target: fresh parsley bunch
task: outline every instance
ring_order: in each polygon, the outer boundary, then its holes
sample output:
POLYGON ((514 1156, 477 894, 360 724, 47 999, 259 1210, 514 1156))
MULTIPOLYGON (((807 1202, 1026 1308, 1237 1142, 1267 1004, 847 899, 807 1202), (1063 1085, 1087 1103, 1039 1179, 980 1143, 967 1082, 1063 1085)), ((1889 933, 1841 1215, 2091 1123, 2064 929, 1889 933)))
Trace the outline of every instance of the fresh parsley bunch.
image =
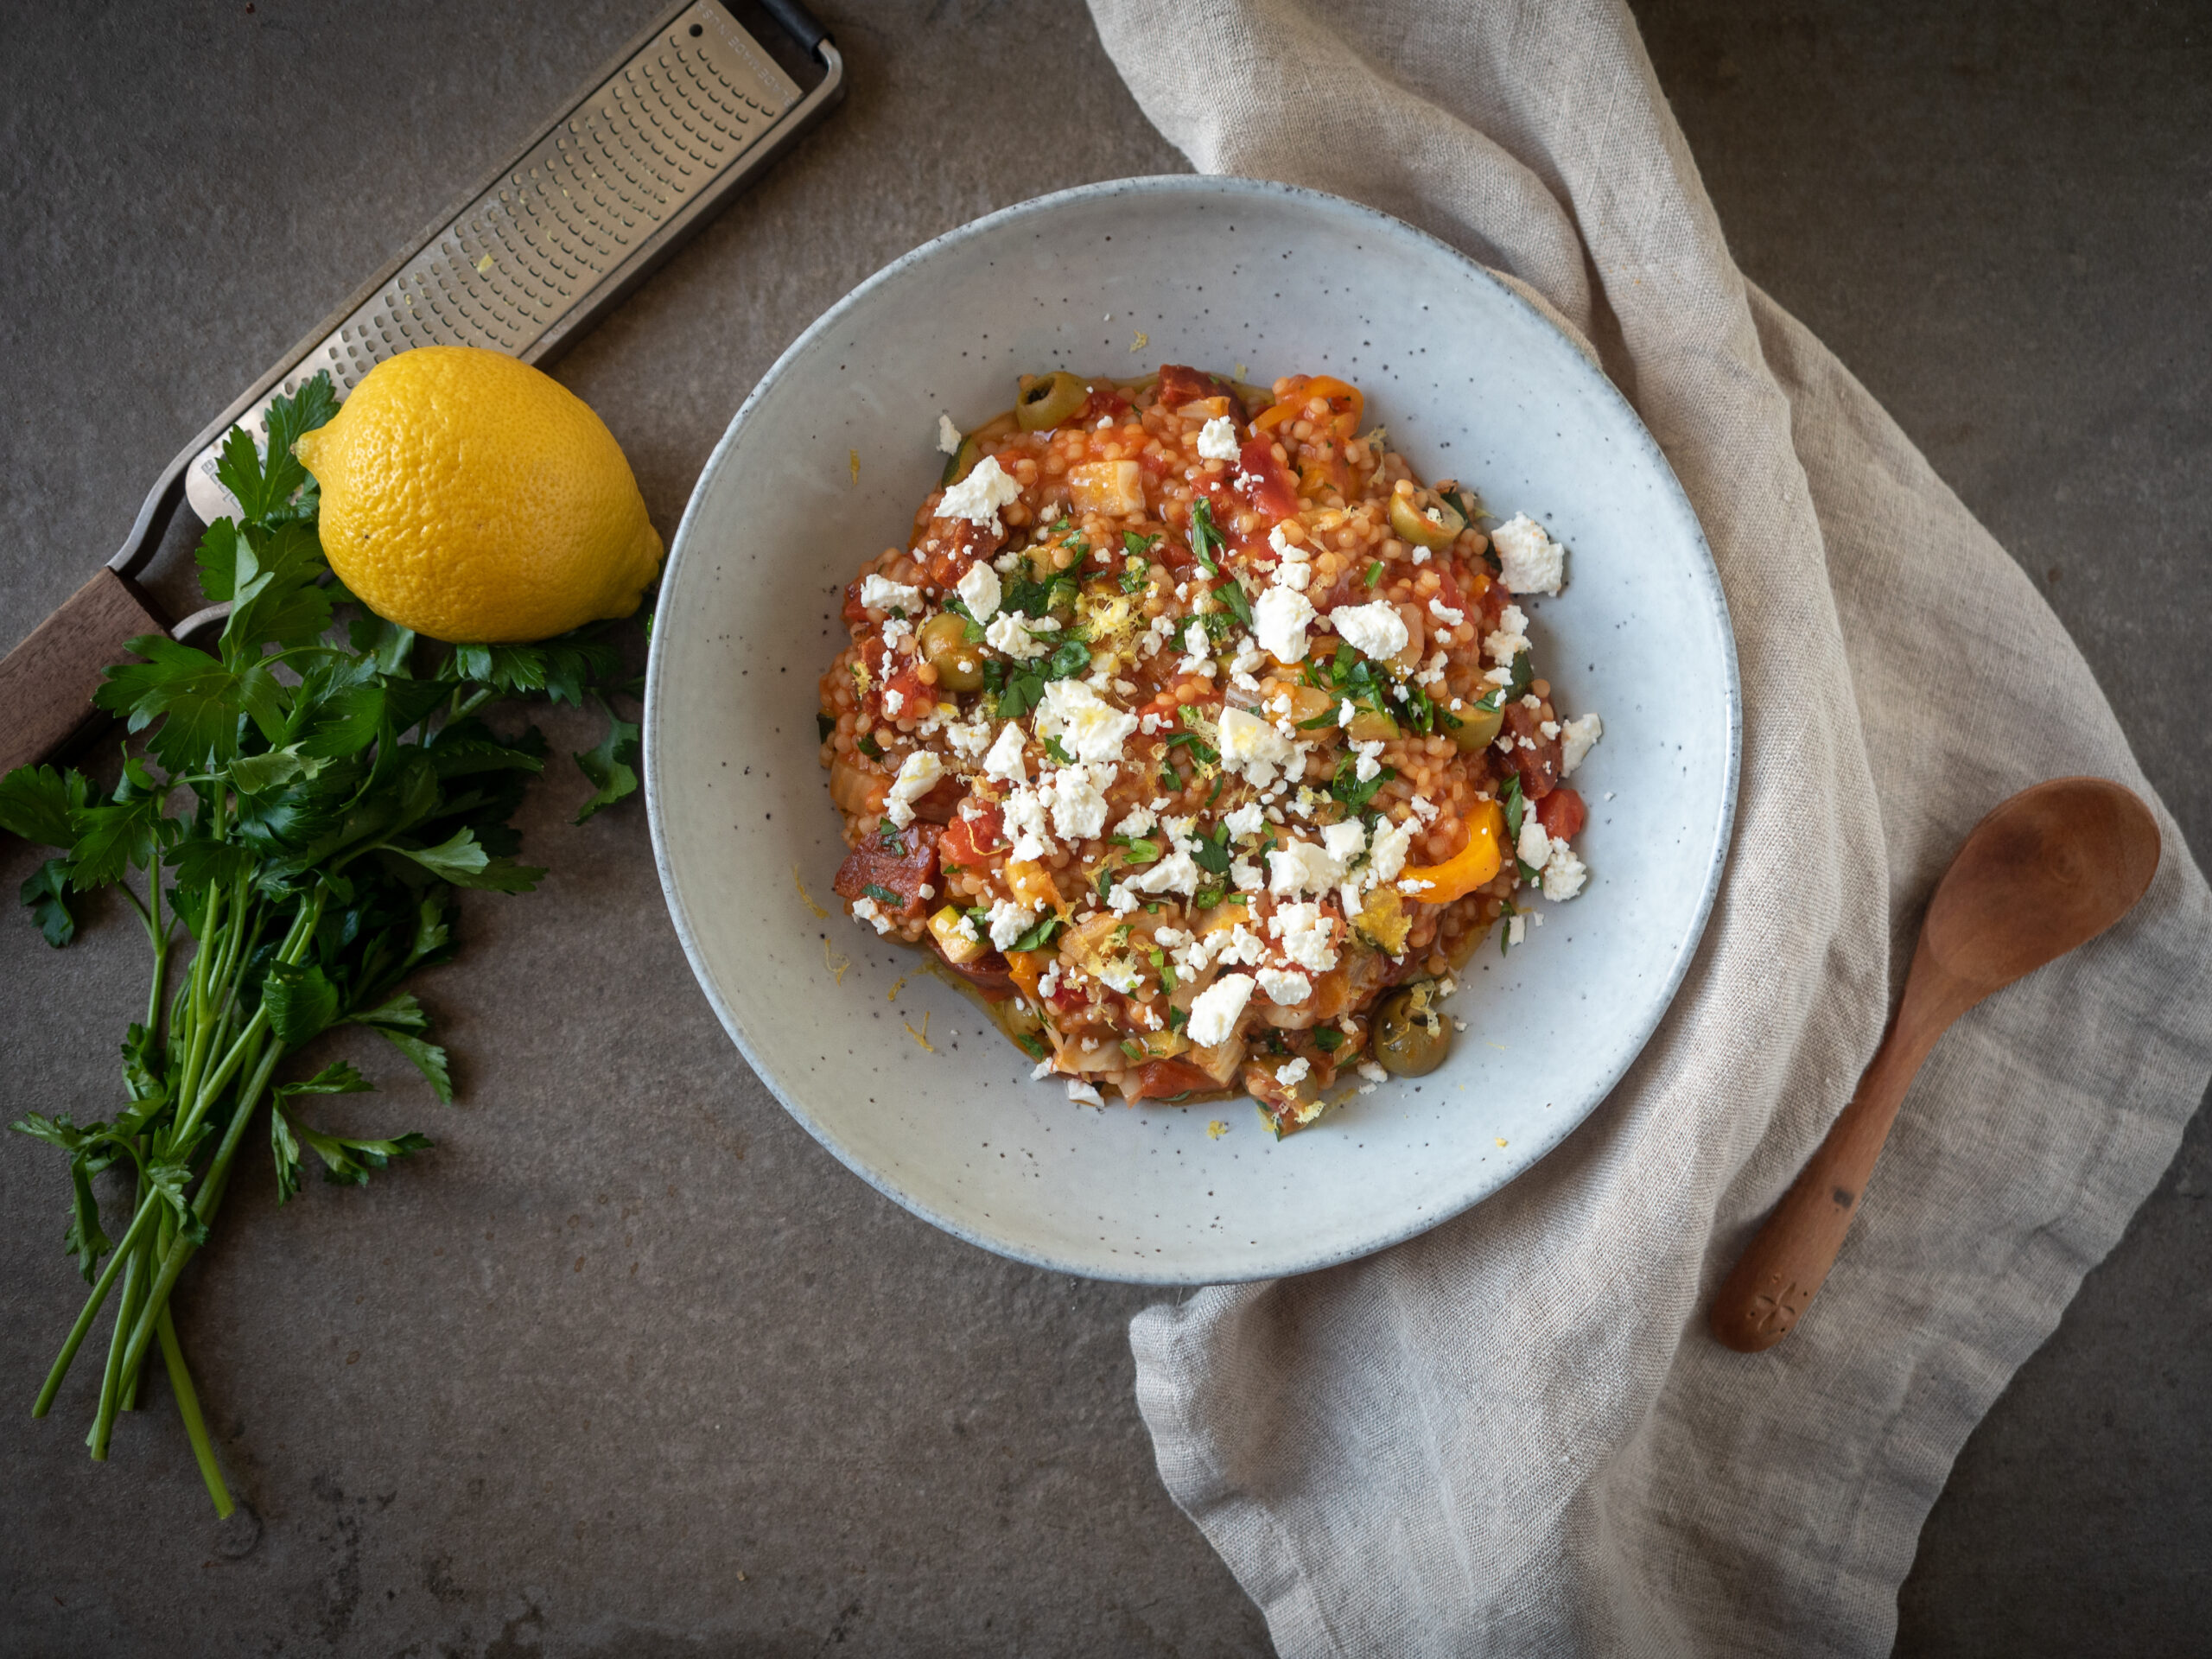
POLYGON ((633 791, 639 724, 615 717, 607 696, 636 690, 604 625, 537 645, 438 648, 363 612, 336 638, 338 607, 351 599, 329 576, 316 534, 317 493, 290 445, 336 412, 327 376, 270 410, 266 461, 241 429, 229 433, 218 470, 242 511, 208 527, 196 556, 207 598, 232 607, 212 652, 156 634, 130 642, 140 660, 110 669, 96 700, 133 734, 111 791, 78 772, 24 766, 0 779, 0 828, 61 850, 24 884, 22 895, 50 944, 65 946, 75 933, 74 896, 112 888, 138 913, 152 950, 146 1015, 122 1043, 124 1100, 111 1119, 78 1125, 62 1115, 27 1114, 12 1126, 67 1154, 73 1196, 64 1244, 92 1287, 38 1395, 33 1414, 44 1416, 104 1305, 116 1305, 89 1446, 104 1460, 117 1410, 133 1407, 149 1348, 157 1344, 218 1514, 232 1511, 168 1307, 177 1275, 208 1239, 237 1156, 264 1100, 281 1201, 296 1193, 306 1147, 334 1183, 353 1184, 431 1144, 420 1134, 369 1139, 321 1127, 317 1097, 369 1090, 371 1083, 342 1061, 297 1080, 278 1081, 286 1057, 334 1027, 358 1024, 390 1041, 450 1103, 448 1063, 405 978, 454 954, 454 887, 527 892, 544 872, 518 862, 514 815, 547 749, 536 728, 504 738, 478 715, 491 701, 535 696, 601 708, 610 721, 605 741, 575 758, 595 788, 577 821, 633 791), (105 1231, 92 1178, 112 1169, 130 1192, 129 1222, 113 1242, 105 1231))

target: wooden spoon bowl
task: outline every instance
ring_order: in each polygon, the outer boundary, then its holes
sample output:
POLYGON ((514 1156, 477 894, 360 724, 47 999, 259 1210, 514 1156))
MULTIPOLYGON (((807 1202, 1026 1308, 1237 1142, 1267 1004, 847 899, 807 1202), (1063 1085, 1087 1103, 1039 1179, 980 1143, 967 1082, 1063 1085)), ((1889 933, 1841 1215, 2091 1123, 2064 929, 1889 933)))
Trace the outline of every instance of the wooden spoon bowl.
POLYGON ((1709 1319, 1713 1335, 1729 1347, 1748 1352, 1770 1348, 1795 1326, 1834 1262, 1907 1088, 1942 1033, 1980 1000, 2102 932, 2126 914, 2147 888, 2158 864, 2162 845, 2155 821, 2139 798, 2117 784, 2094 778, 2066 778, 2036 785, 2002 803, 1969 834, 1932 897, 1896 1018, 1850 1103, 1717 1294, 1709 1319))

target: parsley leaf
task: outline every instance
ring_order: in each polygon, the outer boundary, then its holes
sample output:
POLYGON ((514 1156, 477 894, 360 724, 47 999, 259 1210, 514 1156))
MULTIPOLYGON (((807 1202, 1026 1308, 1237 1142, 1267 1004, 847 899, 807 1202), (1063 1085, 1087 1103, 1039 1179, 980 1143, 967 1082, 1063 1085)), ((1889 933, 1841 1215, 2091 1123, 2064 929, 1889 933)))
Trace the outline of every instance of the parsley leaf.
POLYGON ((1254 626, 1253 611, 1249 598, 1233 575, 1214 591, 1214 594, 1248 631, 1254 626))
POLYGON ((1192 532, 1190 540, 1193 556, 1209 575, 1218 575, 1220 572, 1218 556, 1226 545, 1225 539, 1213 520, 1210 499, 1201 494, 1193 498, 1191 507, 1192 532))

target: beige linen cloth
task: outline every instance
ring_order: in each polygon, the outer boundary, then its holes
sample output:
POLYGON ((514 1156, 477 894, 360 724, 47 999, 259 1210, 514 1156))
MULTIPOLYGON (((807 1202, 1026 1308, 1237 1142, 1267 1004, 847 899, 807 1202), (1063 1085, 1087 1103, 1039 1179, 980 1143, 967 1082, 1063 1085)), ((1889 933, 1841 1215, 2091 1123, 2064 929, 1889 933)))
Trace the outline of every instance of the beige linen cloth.
POLYGON ((1147 115, 1199 169, 1287 181, 1355 198, 1423 227, 1536 292, 1586 338, 1662 443, 1708 533, 1737 630, 1746 717, 1740 804, 1730 868, 1694 967, 1649 1050, 1584 1128, 1532 1172, 1463 1217, 1370 1260, 1288 1281, 1208 1290, 1134 1322, 1139 1397, 1166 1484, 1264 1610, 1284 1654, 1866 1654, 1886 1651, 1920 1526, 1964 1440, 2158 1180, 2212 1073, 2212 903, 2170 816, 2156 883, 2118 929, 1983 1005, 1941 1043, 1911 1095, 1836 1271, 1795 1334, 1764 1357, 1724 1351, 1704 1331, 1708 1296, 1847 1099, 1883 1032, 1930 887, 1973 823, 2014 791, 2049 776, 2095 772, 2152 796, 2088 667, 2031 584, 1840 362, 1738 272, 1625 9, 1598 0, 1422 5, 1406 0, 1090 0, 1104 42, 1147 115))

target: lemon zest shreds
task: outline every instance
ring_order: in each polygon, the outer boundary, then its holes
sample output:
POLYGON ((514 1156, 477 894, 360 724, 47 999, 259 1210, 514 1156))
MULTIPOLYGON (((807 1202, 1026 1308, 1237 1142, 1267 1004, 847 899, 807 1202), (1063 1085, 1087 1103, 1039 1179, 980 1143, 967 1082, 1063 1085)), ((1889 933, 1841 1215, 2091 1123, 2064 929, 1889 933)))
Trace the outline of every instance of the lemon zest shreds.
POLYGON ((1217 1141, 1228 1133, 1230 1126, 1226 1122, 1220 1120, 1211 1120, 1207 1126, 1207 1133, 1209 1139, 1217 1141))
POLYGON ((798 865, 795 862, 791 866, 793 881, 799 895, 817 918, 826 918, 829 913, 811 898, 800 876, 798 865))
POLYGON ((1143 350, 1148 344, 1148 334, 1141 331, 1135 334, 1134 342, 1129 349, 1132 354, 1143 350))
POLYGON ((902 1020, 907 1033, 925 1051, 933 1054, 937 1052, 928 1039, 927 1033, 931 1015, 925 1011, 921 1028, 918 1031, 910 1021, 902 1020))
POLYGON ((910 976, 902 975, 893 983, 887 994, 887 1001, 894 1001, 900 990, 904 988, 910 976))
POLYGON ((849 451, 850 474, 852 483, 856 486, 860 478, 860 458, 857 449, 854 448, 849 451))
POLYGON ((825 968, 833 973, 836 983, 840 986, 846 973, 851 966, 850 959, 836 951, 825 934, 823 939, 825 963, 825 968))

